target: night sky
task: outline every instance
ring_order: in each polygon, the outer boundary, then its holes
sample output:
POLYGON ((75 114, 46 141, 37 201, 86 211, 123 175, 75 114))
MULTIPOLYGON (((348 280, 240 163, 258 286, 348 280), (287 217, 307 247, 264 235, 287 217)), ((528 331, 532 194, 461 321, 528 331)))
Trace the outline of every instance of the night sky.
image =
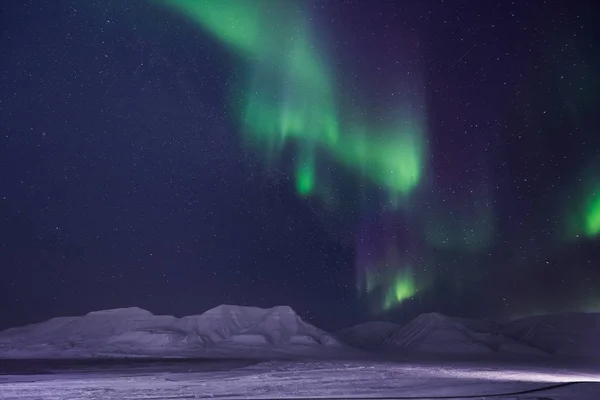
POLYGON ((0 328, 108 308, 139 306, 158 314, 193 315, 223 303, 267 307, 286 304, 315 325, 331 330, 375 318, 403 322, 422 312, 436 311, 458 316, 504 318, 548 312, 600 310, 600 45, 598 8, 584 1, 389 1, 97 0, 8 0, 0 7, 0 328))

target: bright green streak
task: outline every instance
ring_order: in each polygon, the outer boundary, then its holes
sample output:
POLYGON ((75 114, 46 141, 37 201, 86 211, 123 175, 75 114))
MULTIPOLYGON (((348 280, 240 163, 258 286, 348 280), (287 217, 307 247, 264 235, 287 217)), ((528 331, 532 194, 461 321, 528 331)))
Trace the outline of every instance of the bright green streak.
POLYGON ((307 196, 311 193, 314 187, 314 172, 312 164, 307 164, 300 167, 297 172, 296 182, 297 188, 298 193, 303 196, 307 196))
POLYGON ((400 125, 396 131, 382 137, 375 137, 369 136, 365 133, 358 135, 349 135, 343 142, 333 148, 335 155, 341 163, 350 166, 355 166, 374 182, 388 189, 393 193, 409 193, 421 180, 424 149, 421 133, 406 123, 400 125))
POLYGON ((377 312, 389 310, 412 298, 421 290, 425 287, 423 284, 417 285, 414 272, 407 262, 402 260, 402 256, 396 247, 391 247, 383 258, 378 262, 372 265, 368 265, 365 269, 364 283, 360 285, 359 290, 376 297, 378 301, 377 308, 377 312))
POLYGON ((327 178, 319 175, 315 163, 316 154, 331 160, 381 188, 393 199, 408 195, 418 184, 422 178, 426 148, 421 127, 413 121, 401 121, 390 129, 363 129, 347 118, 340 118, 340 109, 336 98, 337 88, 322 52, 311 34, 307 18, 292 1, 269 0, 158 0, 168 7, 182 13, 233 51, 241 56, 247 67, 247 79, 238 113, 244 133, 250 144, 263 148, 270 156, 279 152, 290 142, 302 156, 302 162, 296 165, 296 190, 303 196, 326 192, 327 178))
POLYGON ((567 235, 574 240, 583 236, 591 239, 600 236, 600 182, 597 171, 600 171, 600 162, 594 162, 589 165, 586 170, 582 173, 575 186, 570 189, 567 216, 567 235))
POLYGON ((585 220, 585 234, 589 237, 594 237, 600 234, 600 194, 594 193, 589 201, 588 205, 586 209, 585 220))
POLYGON ((255 54, 265 50, 268 44, 261 32, 261 21, 260 14, 261 10, 254 1, 222 0, 157 0, 174 9, 183 13, 194 22, 205 27, 210 32, 233 49, 251 54, 255 54))
POLYGON ((383 306, 383 310, 388 310, 404 301, 413 297, 417 292, 413 276, 410 271, 406 273, 399 273, 396 277, 386 294, 383 306))

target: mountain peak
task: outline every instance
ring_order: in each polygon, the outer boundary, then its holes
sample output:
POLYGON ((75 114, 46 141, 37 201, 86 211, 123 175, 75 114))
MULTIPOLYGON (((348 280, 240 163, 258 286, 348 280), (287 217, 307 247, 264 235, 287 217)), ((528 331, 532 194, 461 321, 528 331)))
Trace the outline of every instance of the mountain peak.
POLYGON ((280 305, 269 308, 264 308, 252 306, 247 306, 227 304, 222 304, 206 311, 202 314, 228 313, 226 314, 237 313, 272 313, 287 314, 291 314, 298 315, 290 306, 280 305))
POLYGON ((137 307, 128 307, 124 308, 119 308, 93 311, 86 314, 88 316, 125 316, 130 317, 134 316, 139 317, 149 317, 154 315, 151 312, 141 308, 137 307))

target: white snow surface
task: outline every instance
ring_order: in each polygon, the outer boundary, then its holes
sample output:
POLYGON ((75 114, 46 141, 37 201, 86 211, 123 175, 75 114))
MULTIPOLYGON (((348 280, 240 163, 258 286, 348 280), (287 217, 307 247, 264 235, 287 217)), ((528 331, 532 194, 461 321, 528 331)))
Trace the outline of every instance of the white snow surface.
POLYGON ((302 320, 289 306, 279 306, 267 309, 228 305, 221 305, 202 314, 178 318, 171 316, 158 316, 137 307, 98 311, 78 317, 59 317, 43 322, 0 332, 0 358, 61 358, 98 356, 111 357, 134 356, 256 356, 271 353, 286 354, 320 352, 330 349, 343 348, 341 344, 331 335, 302 320))
POLYGON ((597 400, 600 393, 600 374, 583 370, 568 370, 544 367, 465 365, 424 365, 403 363, 322 361, 318 362, 285 362, 272 361, 236 368, 195 371, 183 371, 179 368, 142 368, 124 371, 73 371, 44 375, 0 375, 0 398, 4 400, 52 400, 75 399, 87 400, 188 399, 218 398, 223 399, 324 398, 404 398, 425 399, 447 397, 458 399, 469 398, 491 398, 503 400, 532 400, 541 399, 564 400, 597 400), (561 385, 571 382, 580 382, 565 386, 561 385))

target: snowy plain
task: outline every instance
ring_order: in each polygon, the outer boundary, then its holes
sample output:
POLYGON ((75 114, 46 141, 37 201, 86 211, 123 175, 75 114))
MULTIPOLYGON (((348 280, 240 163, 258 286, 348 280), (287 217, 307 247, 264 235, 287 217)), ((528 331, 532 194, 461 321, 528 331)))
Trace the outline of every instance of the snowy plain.
POLYGON ((45 374, 13 374, 0 376, 0 398, 4 400, 22 399, 39 400, 83 399, 88 400, 162 399, 192 399, 215 398, 225 399, 310 398, 412 398, 416 399, 453 398, 552 400, 591 400, 600 398, 600 374, 591 371, 551 367, 466 365, 462 364, 420 365, 416 363, 403 363, 364 361, 267 361, 249 365, 219 365, 218 361, 209 365, 179 364, 175 365, 161 364, 96 369, 61 371, 45 374))

